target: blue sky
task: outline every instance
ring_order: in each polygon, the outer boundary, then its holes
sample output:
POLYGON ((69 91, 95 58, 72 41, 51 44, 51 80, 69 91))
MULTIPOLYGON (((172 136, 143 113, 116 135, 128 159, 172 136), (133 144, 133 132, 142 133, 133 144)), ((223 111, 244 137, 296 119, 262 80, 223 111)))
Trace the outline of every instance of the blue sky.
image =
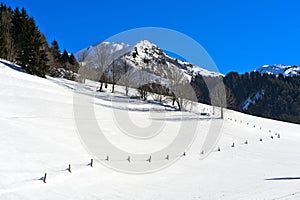
POLYGON ((213 59, 222 73, 226 73, 230 71, 237 71, 241 73, 252 70, 262 65, 279 63, 286 64, 300 64, 300 1, 296 0, 227 0, 163 1, 154 0, 148 1, 137 0, 109 1, 93 0, 77 1, 59 0, 44 1, 32 0, 28 1, 20 0, 3 1, 4 3, 13 7, 17 6, 26 8, 30 16, 34 17, 40 29, 46 36, 50 43, 54 38, 59 42, 60 47, 74 53, 83 48, 92 45, 120 32, 139 27, 160 27, 172 29, 183 33, 191 37, 203 46, 213 59))

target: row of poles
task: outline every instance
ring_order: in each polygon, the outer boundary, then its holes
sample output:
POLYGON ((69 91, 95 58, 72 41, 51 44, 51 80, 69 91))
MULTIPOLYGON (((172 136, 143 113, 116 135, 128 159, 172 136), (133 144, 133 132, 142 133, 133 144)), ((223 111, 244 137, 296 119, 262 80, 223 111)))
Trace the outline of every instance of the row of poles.
MULTIPOLYGON (((142 161, 143 161, 151 163, 152 161, 152 156, 150 155, 148 159, 144 160, 139 160, 142 161)), ((66 169, 69 173, 73 173, 72 172, 71 164, 70 163, 66 169)), ((130 162, 134 161, 129 155, 127 158, 122 161, 125 161, 130 162)), ((40 179, 42 179, 44 183, 46 183, 47 175, 47 173, 45 173, 43 177, 40 179)), ((94 159, 91 159, 89 164, 87 166, 93 167, 94 163, 94 159)), ((107 155, 106 158, 101 161, 115 161, 111 159, 110 159, 109 155, 108 157, 107 155)), ((163 160, 170 160, 170 156, 168 154, 164 159, 160 159, 163 160)), ((231 148, 234 148, 236 146, 234 141, 231 146, 231 148)), ((248 145, 249 144, 248 140, 245 140, 246 141, 242 144, 248 145)), ((217 152, 219 152, 221 151, 221 147, 219 146, 218 145, 217 152)), ((187 155, 185 151, 180 157, 186 156, 187 155)), ((200 154, 203 155, 205 154, 204 150, 202 150, 200 154)), ((277 135, 277 138, 280 138, 280 134, 274 134, 277 135)), ((258 140, 261 142, 264 140, 261 138, 258 140)), ((274 139, 273 135, 272 134, 271 139, 274 139)), ((117 161, 121 161, 123 160, 119 160, 117 161)))
MULTIPOLYGON (((64 170, 67 171, 70 173, 72 173, 72 167, 70 163, 66 169, 64 170)), ((46 183, 47 175, 47 173, 45 173, 43 177, 39 180, 41 180, 45 183, 46 183)), ((150 163, 154 160, 152 160, 152 156, 150 155, 146 160, 142 160, 150 163)), ((130 162, 129 163, 133 161, 131 157, 129 155, 124 161, 130 162)), ((91 159, 89 164, 87 166, 93 167, 94 163, 94 159, 91 159)), ((102 160, 105 161, 112 161, 109 156, 102 160)), ((170 155, 168 155, 162 160, 170 160, 170 155)), ((186 152, 185 152, 179 157, 186 156, 186 152)))
MULTIPOLYGON (((242 144, 248 145, 246 144, 249 144, 248 140, 244 140, 246 141, 242 144)), ((276 134, 278 133, 275 134, 277 138, 280 138, 281 137, 280 134, 276 134)), ((231 146, 233 149, 235 147, 235 143, 233 142, 231 146)), ((274 139, 275 138, 272 134, 270 138, 270 139, 274 139)), ((221 149, 219 146, 217 150, 218 151, 219 151, 220 153, 221 149)), ((261 142, 263 142, 263 139, 261 138, 258 140, 261 142)))
MULTIPOLYGON (((152 156, 151 155, 145 160, 141 160, 143 161, 151 163, 153 160, 152 156)), ((46 172, 41 179, 45 184, 47 181, 47 173, 46 172)), ((69 164, 65 171, 67 171, 70 173, 72 173, 72 168, 71 164, 69 164)), ((130 162, 134 161, 129 155, 124 161, 130 162)), ((94 163, 94 159, 91 159, 89 164, 87 166, 93 167, 94 163)), ((110 159, 109 155, 108 157, 107 155, 106 158, 102 160, 105 161, 115 161, 111 159, 110 159)), ((171 156, 167 155, 166 156, 164 159, 160 159, 163 160, 169 160, 171 156)), ((279 138, 281 137, 279 133, 275 133, 276 137, 279 138)), ((231 146, 231 148, 233 148, 237 145, 233 142, 231 146)), ((221 151, 221 147, 220 146, 217 148, 217 152, 219 152, 221 151)), ((233 121, 237 122, 237 120, 235 119, 229 118, 227 119, 233 121)), ((246 141, 242 144, 246 144, 245 145, 249 144, 248 140, 244 140, 246 141)), ((186 152, 184 152, 180 157, 186 156, 186 152)), ((200 154, 202 155, 206 153, 202 150, 200 154)), ((274 139, 274 137, 275 136, 271 135, 270 139, 274 139)), ((261 138, 258 140, 261 142, 264 140, 261 138)), ((253 129, 254 128, 257 126, 253 125, 253 129)), ((270 133, 271 133, 271 130, 267 131, 270 133)), ((240 123, 242 123, 242 120, 240 120, 240 123)), ((247 125, 249 125, 249 122, 247 122, 247 125)), ((262 130, 262 127, 260 127, 260 130, 262 130)), ((119 161, 121 161, 120 159, 119 161)))
MULTIPOLYGON (((231 121, 239 122, 238 121, 237 119, 229 118, 230 117, 226 118, 231 121)), ((258 126, 254 125, 253 124, 253 128, 256 128, 258 126)), ((246 122, 246 125, 250 125, 250 123, 248 122, 246 122)), ((269 129, 268 132, 270 133, 273 131, 269 129)), ((259 129, 262 130, 262 128, 260 125, 259 129)), ((240 123, 243 123, 242 119, 241 121, 240 119, 240 123)), ((277 132, 276 135, 278 134, 277 132)))
MULTIPOLYGON (((71 164, 69 164, 65 171, 69 171, 67 172, 72 173, 72 171, 71 164)), ((46 184, 47 174, 46 172, 43 177, 40 179, 43 180, 44 184, 45 182, 46 184)), ((94 159, 91 159, 90 164, 89 162, 88 166, 93 167, 94 161, 94 159)))

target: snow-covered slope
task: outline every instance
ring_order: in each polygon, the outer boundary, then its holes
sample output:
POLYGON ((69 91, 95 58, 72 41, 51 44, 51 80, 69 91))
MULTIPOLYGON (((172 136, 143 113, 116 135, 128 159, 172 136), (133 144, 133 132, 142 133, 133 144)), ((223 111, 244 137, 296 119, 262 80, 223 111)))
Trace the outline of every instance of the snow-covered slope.
MULTIPOLYGON (((300 147, 299 125, 255 117, 228 110, 226 110, 221 139, 213 152, 204 160, 200 160, 201 144, 199 138, 202 132, 208 129, 212 120, 208 119, 204 120, 195 114, 186 112, 182 113, 170 111, 160 117, 166 119, 166 133, 173 133, 176 126, 181 123, 189 123, 189 120, 199 120, 200 124, 199 134, 187 154, 170 167, 156 173, 139 175, 132 175, 116 172, 97 163, 91 168, 88 164, 91 157, 83 147, 77 134, 73 113, 73 94, 74 82, 54 78, 43 79, 17 71, 4 64, 0 63, 0 184, 0 200, 37 200, 68 199, 72 200, 121 199, 135 200, 154 199, 208 199, 300 199, 300 193, 300 147), (47 184, 43 183, 41 178, 47 171, 47 184), (67 171, 68 163, 72 165, 72 174, 67 171), (178 120, 178 115, 183 116, 184 120, 178 120), (219 146, 220 152, 216 151, 219 146)), ((145 109, 166 109, 160 104, 150 104, 138 100, 124 101, 123 89, 118 86, 115 94, 101 93, 96 96, 94 104, 95 114, 110 138, 116 140, 120 146, 134 151, 136 146, 125 142, 124 135, 113 122, 112 110, 111 101, 107 101, 107 97, 117 102, 120 107, 131 107, 128 111, 131 118, 138 124, 146 125, 150 117, 145 109)), ((91 91, 95 90, 96 83, 87 81, 86 90, 91 91)), ((212 111, 211 107, 199 104, 199 111, 212 111)), ((160 148, 160 143, 155 143, 151 146, 160 148)), ((144 147, 150 147, 145 140, 144 147)), ((117 162, 127 162, 125 158, 117 162)))
POLYGON ((260 72, 262 74, 272 74, 278 76, 280 74, 287 77, 298 76, 300 75, 300 66, 291 66, 279 64, 275 64, 277 65, 264 65, 256 70, 253 70, 260 72))

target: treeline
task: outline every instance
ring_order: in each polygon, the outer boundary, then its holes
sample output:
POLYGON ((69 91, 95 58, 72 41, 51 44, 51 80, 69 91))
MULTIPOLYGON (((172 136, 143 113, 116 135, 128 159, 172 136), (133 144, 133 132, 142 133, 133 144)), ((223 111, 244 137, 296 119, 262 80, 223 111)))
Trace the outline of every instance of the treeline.
MULTIPOLYGON (((69 54, 66 50, 61 54, 57 41, 53 41, 51 46, 48 45, 46 38, 43 33, 40 32, 33 18, 28 15, 26 10, 23 7, 21 10, 17 7, 13 9, 1 3, 0 8, 0 58, 8 60, 19 65, 30 74, 36 75, 41 77, 45 77, 45 75, 60 76, 65 76, 67 72, 77 72, 79 66, 74 56, 69 54)), ((72 79, 72 76, 68 77, 72 79)))
MULTIPOLYGON (((227 102, 227 107, 236 110, 258 116, 290 122, 296 123, 300 123, 300 77, 284 77, 283 75, 275 76, 266 74, 262 75, 258 72, 254 72, 242 74, 239 74, 235 72, 232 72, 223 77, 223 81, 226 88, 227 102), (245 108, 245 103, 249 98, 252 100, 249 106, 245 108)), ((206 86, 206 83, 213 80, 213 77, 203 77, 200 74, 192 79, 192 85, 196 93, 199 102, 210 104, 210 99, 209 92, 206 86)))

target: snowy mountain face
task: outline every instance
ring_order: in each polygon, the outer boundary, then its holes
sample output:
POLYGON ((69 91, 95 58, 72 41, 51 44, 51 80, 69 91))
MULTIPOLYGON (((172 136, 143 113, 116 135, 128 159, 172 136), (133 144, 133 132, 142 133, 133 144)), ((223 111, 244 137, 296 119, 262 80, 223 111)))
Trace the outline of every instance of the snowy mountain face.
POLYGON ((200 74, 204 76, 221 76, 221 74, 216 72, 212 72, 205 69, 199 67, 188 62, 185 62, 169 56, 161 49, 156 45, 146 40, 142 40, 134 46, 132 51, 126 54, 125 58, 130 64, 132 66, 136 68, 146 68, 150 72, 156 75, 164 78, 168 78, 168 74, 175 69, 180 69, 186 76, 191 81, 191 77, 200 74))
POLYGON ((200 74, 204 76, 221 76, 223 75, 217 72, 212 72, 197 66, 188 62, 181 61, 175 58, 169 56, 160 48, 156 45, 146 40, 142 40, 135 45, 131 46, 127 44, 121 43, 122 44, 106 42, 98 44, 97 46, 82 50, 77 53, 77 59, 81 55, 84 50, 87 50, 93 56, 90 56, 94 62, 98 62, 95 58, 97 53, 97 48, 102 45, 103 47, 100 48, 101 51, 109 51, 112 56, 111 57, 106 70, 109 75, 112 69, 112 64, 118 68, 122 68, 125 64, 131 69, 144 70, 150 73, 153 81, 160 79, 167 79, 169 74, 174 70, 181 70, 185 75, 188 80, 191 80, 191 77, 200 74), (113 63, 112 61, 116 61, 113 63))
POLYGON ((116 57, 118 57, 131 50, 131 49, 130 45, 122 43, 107 42, 103 42, 94 46, 90 46, 79 51, 75 54, 76 59, 79 60, 80 63, 84 56, 86 60, 87 55, 89 55, 89 58, 95 60, 95 56, 100 52, 104 52, 103 51, 108 54, 113 55, 116 57), (86 54, 85 56, 83 55, 86 54))
POLYGON ((300 74, 300 68, 299 64, 297 67, 296 65, 292 66, 285 65, 279 64, 275 64, 277 65, 264 65, 256 70, 253 70, 260 72, 262 74, 272 74, 276 76, 279 76, 277 75, 281 74, 286 77, 290 77, 299 76, 300 74))

